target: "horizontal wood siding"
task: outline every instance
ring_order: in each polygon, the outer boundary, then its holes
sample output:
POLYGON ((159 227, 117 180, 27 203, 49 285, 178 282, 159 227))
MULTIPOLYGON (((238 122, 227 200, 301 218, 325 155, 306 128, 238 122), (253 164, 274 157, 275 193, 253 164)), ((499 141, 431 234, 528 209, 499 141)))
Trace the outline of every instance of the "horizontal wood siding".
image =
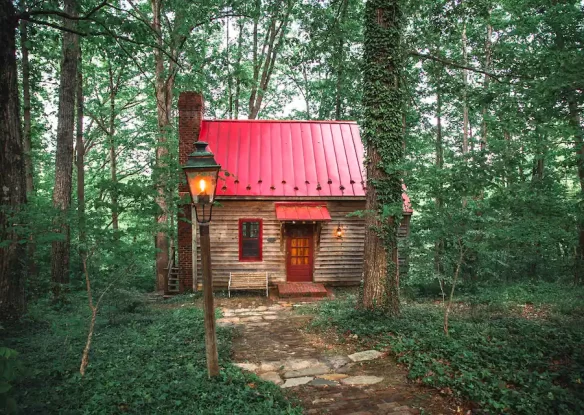
POLYGON ((347 217, 348 214, 364 209, 365 201, 347 202, 337 202, 329 201, 327 205, 332 221, 323 223, 320 238, 320 245, 315 252, 314 271, 314 282, 320 283, 346 285, 359 284, 362 277, 364 249, 364 220, 356 216, 347 217), (341 226, 343 237, 337 238, 337 227, 341 226))
MULTIPOLYGON (((280 222, 276 219, 274 203, 263 201, 221 201, 221 206, 213 207, 213 217, 210 226, 211 248, 211 256, 214 287, 227 287, 230 272, 268 272, 270 283, 285 282, 285 257, 280 245, 280 222), (243 262, 239 261, 239 222, 240 218, 263 220, 262 243, 263 252, 261 261, 250 261, 243 262)), ((200 253, 197 257, 198 270, 197 275, 201 276, 200 249, 196 250, 200 253)))
MULTIPOLYGON (((214 287, 227 287, 230 272, 268 272, 270 285, 286 281, 285 241, 281 240, 281 222, 276 219, 274 201, 230 201, 222 200, 221 205, 213 208, 213 219, 210 225, 211 253, 214 287), (239 222, 241 218, 252 219, 257 218, 263 220, 263 250, 262 261, 254 262, 239 262, 239 222)), ((351 213, 364 209, 365 201, 326 201, 332 220, 329 222, 322 222, 320 237, 315 233, 314 268, 314 282, 335 285, 344 285, 359 284, 362 277, 364 242, 364 220, 356 216, 346 216, 351 213), (340 223, 343 233, 343 238, 337 238, 337 229, 340 223)), ((201 281, 200 247, 197 240, 197 280, 201 281)), ((409 221, 405 221, 400 228, 400 237, 407 236, 409 221)), ((400 258, 402 265, 404 260, 400 258)))

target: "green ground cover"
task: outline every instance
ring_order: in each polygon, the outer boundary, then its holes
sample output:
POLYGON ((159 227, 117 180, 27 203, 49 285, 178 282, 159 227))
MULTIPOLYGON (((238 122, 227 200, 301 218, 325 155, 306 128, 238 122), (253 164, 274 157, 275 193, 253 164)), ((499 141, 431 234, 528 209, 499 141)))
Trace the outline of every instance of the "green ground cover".
POLYGON ((286 400, 280 388, 273 384, 261 381, 254 375, 243 372, 229 362, 230 331, 220 328, 218 332, 221 372, 219 379, 208 380, 205 361, 203 315, 201 310, 189 305, 164 304, 164 308, 145 302, 140 294, 128 295, 112 295, 98 318, 87 375, 82 379, 79 374, 80 359, 85 342, 90 314, 82 296, 72 297, 72 302, 65 309, 55 310, 46 303, 40 302, 31 306, 26 320, 18 325, 0 330, 0 345, 18 351, 18 357, 9 359, 17 366, 10 381, 11 389, 3 396, 15 399, 19 414, 112 414, 116 413, 139 414, 300 414, 301 410, 286 400))
POLYGON ((545 414, 584 414, 584 289, 547 284, 477 289, 474 293, 461 295, 450 318, 450 336, 446 337, 442 330, 444 308, 435 302, 414 302, 404 305, 400 318, 389 318, 385 315, 355 310, 355 296, 322 303, 318 309, 318 318, 314 321, 315 328, 334 327, 340 334, 356 336, 365 346, 390 351, 409 369, 409 377, 479 406, 484 413, 545 414))

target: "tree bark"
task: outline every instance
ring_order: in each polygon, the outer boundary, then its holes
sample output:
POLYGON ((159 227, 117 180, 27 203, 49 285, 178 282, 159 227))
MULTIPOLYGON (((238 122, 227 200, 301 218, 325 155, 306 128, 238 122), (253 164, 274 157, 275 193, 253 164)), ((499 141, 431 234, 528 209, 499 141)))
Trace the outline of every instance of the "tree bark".
MULTIPOLYGON (((462 150, 463 154, 467 154, 469 150, 469 125, 468 104, 467 100, 468 78, 468 73, 466 69, 462 69, 463 79, 463 135, 462 150)), ((467 45, 466 22, 463 25, 462 39, 462 43, 463 65, 468 65, 467 45)))
POLYGON ((14 7, 11 0, 0 0, 0 190, 0 240, 2 244, 0 248, 0 320, 17 320, 25 311, 24 283, 26 272, 26 244, 21 243, 18 233, 19 221, 18 216, 26 202, 26 189, 24 152, 20 122, 16 54, 16 20, 14 7))
POLYGON ((112 183, 111 198, 111 205, 112 227, 115 239, 119 239, 119 216, 118 195, 117 164, 117 157, 115 139, 116 100, 117 96, 118 84, 114 82, 114 75, 110 60, 109 65, 109 70, 110 108, 108 132, 109 155, 110 159, 110 174, 112 183))
POLYGON ((27 194, 31 194, 34 190, 32 157, 31 156, 32 149, 31 138, 31 109, 30 86, 30 69, 28 43, 28 23, 24 20, 20 20, 20 37, 22 60, 21 59, 22 75, 23 101, 23 133, 24 157, 26 176, 26 186, 27 194))
MULTIPOLYGON (((492 27, 489 23, 487 26, 487 35, 485 45, 485 58, 484 69, 488 73, 490 69, 492 64, 492 44, 491 40, 492 36, 492 27)), ((488 129, 487 122, 487 104, 485 103, 482 110, 482 134, 480 146, 481 150, 486 150, 488 129)), ((490 77, 485 73, 483 83, 483 89, 486 95, 487 91, 488 92, 490 80, 490 77)))
MULTIPOLYGON (((577 170, 581 195, 584 195, 584 128, 582 125, 582 120, 581 115, 578 110, 578 106, 572 96, 568 100, 568 105, 570 121, 570 124, 574 130, 574 134, 575 138, 574 143, 577 160, 577 170)), ((578 249, 575 281, 580 280, 579 275, 581 274, 584 263, 584 214, 580 212, 578 220, 578 249)))
MULTIPOLYGON (((443 167, 443 147, 442 124, 442 98, 440 88, 441 77, 437 77, 436 108, 436 132, 435 165, 437 170, 441 171, 443 167)), ((440 238, 435 242, 434 253, 434 261, 435 271, 438 276, 444 302, 444 284, 442 260, 444 249, 444 238, 440 238)), ((437 210, 441 210, 443 205, 442 194, 443 188, 442 183, 439 183, 435 200, 437 210)))
POLYGON ((234 111, 234 118, 237 119, 239 118, 239 112, 241 88, 241 61, 242 57, 243 35, 243 31, 244 25, 243 20, 240 19, 238 27, 239 27, 238 38, 238 45, 236 63, 236 67, 237 75, 235 81, 234 111))
POLYGON ((459 257, 457 262, 454 276, 448 302, 446 307, 444 316, 443 329, 446 336, 450 335, 449 334, 449 316, 452 306, 453 296, 462 265, 464 261, 465 251, 463 243, 460 238, 458 242, 459 248, 459 257))
POLYGON ((84 110, 83 82, 81 46, 79 56, 77 71, 77 82, 76 103, 77 107, 76 140, 76 162, 77 184, 77 196, 78 202, 77 206, 79 239, 79 254, 82 259, 85 257, 87 251, 85 209, 85 178, 84 161, 85 155, 84 128, 83 124, 84 110))
MULTIPOLYGON (((22 77, 23 101, 23 139, 24 157, 26 180, 26 191, 29 196, 34 193, 33 166, 32 158, 31 119, 30 77, 30 68, 28 44, 28 22, 24 20, 20 20, 20 37, 22 77)), ((28 246, 28 272, 29 276, 37 275, 37 269, 35 259, 35 253, 36 249, 33 237, 31 233, 28 246)), ((23 3, 23 10, 26 6, 25 1, 23 3)))
POLYGON ((226 46, 225 44, 226 50, 226 63, 227 73, 228 95, 228 118, 231 119, 233 118, 233 85, 232 74, 230 70, 230 47, 229 49, 230 43, 230 33, 229 29, 230 23, 229 17, 226 17, 226 46))
POLYGON ((369 0, 366 5, 365 14, 364 61, 364 92, 363 99, 364 113, 363 136, 367 151, 367 178, 364 261, 364 283, 359 305, 366 309, 380 309, 396 316, 399 312, 399 273, 397 253, 397 232, 399 224, 399 215, 386 213, 388 209, 402 207, 402 186, 401 173, 394 168, 403 160, 403 95, 400 81, 403 64, 403 55, 400 49, 403 23, 403 16, 398 0, 369 0))
POLYGON ((167 233, 168 219, 169 214, 166 194, 168 158, 167 135, 171 125, 171 115, 174 81, 173 71, 169 67, 167 80, 165 79, 164 56, 161 50, 164 46, 162 40, 161 17, 162 0, 151 0, 153 15, 152 28, 157 34, 157 40, 158 48, 154 48, 155 70, 155 93, 157 105, 157 115, 159 132, 156 153, 156 170, 155 183, 157 191, 156 203, 160 209, 156 219, 158 229, 155 237, 156 257, 156 285, 157 291, 165 291, 167 286, 167 268, 169 264, 169 242, 167 233))
MULTIPOLYGON (((75 121, 75 104, 77 85, 77 69, 79 54, 79 46, 78 35, 64 31, 62 35, 62 55, 60 79, 55 173, 55 183, 53 193, 53 206, 58 212, 54 222, 55 228, 55 233, 60 234, 61 240, 53 241, 51 253, 52 257, 51 272, 55 297, 59 297, 61 284, 69 283, 70 242, 70 229, 67 218, 71 203, 72 189, 72 176, 73 148, 75 121)), ((77 5, 76 0, 64 0, 64 12, 73 16, 77 16, 77 5)), ((63 27, 74 31, 77 23, 73 20, 64 19, 63 27)))

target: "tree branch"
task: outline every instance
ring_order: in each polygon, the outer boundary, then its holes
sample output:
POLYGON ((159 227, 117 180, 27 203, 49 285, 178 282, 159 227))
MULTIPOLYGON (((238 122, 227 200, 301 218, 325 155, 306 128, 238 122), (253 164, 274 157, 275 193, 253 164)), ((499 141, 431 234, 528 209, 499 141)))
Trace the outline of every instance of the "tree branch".
POLYGON ((49 15, 62 17, 69 20, 77 20, 75 21, 84 20, 89 20, 93 14, 94 14, 102 8, 108 5, 107 1, 104 1, 95 7, 84 16, 73 16, 63 12, 59 10, 32 10, 28 12, 24 12, 16 16, 20 19, 29 20, 29 16, 42 15, 49 15))
POLYGON ((87 36, 87 33, 81 32, 63 27, 63 26, 58 25, 44 21, 34 19, 22 16, 21 19, 24 20, 28 21, 28 22, 42 25, 54 28, 58 30, 75 34, 83 37, 87 36))
POLYGON ((498 82, 502 82, 499 75, 473 67, 458 63, 449 59, 439 57, 431 55, 420 53, 416 51, 409 51, 408 53, 409 55, 418 57, 423 60, 430 60, 444 64, 444 65, 460 69, 468 70, 473 72, 482 74, 492 78, 498 82))

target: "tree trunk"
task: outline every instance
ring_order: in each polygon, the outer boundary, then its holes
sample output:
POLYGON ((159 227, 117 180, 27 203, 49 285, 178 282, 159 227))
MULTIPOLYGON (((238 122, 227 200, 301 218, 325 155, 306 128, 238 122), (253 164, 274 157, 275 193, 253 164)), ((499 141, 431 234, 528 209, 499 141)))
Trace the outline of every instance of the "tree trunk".
POLYGON ((249 119, 256 119, 260 111, 264 96, 267 91, 273 71, 286 31, 289 20, 289 16, 293 5, 291 0, 280 0, 274 7, 274 11, 272 19, 268 29, 262 49, 261 59, 257 60, 257 22, 254 21, 254 78, 249 103, 249 119), (281 19, 277 19, 280 12, 279 7, 285 7, 281 19))
POLYGON ((22 60, 21 58, 22 74, 23 102, 23 132, 24 158, 26 174, 26 186, 27 194, 31 194, 34 190, 33 173, 33 169, 31 153, 32 149, 31 138, 31 109, 30 86, 30 69, 28 45, 28 24, 25 20, 21 20, 20 25, 20 41, 22 60))
POLYGON ((230 70, 230 51, 229 47, 230 43, 230 33, 229 29, 230 23, 229 17, 226 17, 226 61, 227 74, 228 94, 228 118, 231 119, 233 118, 233 85, 232 74, 230 70))
POLYGON ((366 5, 365 13, 364 62, 364 94, 363 99, 364 113, 363 136, 367 151, 367 180, 365 232, 364 281, 363 290, 360 300, 360 306, 366 309, 380 309, 395 315, 399 314, 399 280, 397 254, 397 231, 399 224, 399 216, 388 214, 388 210, 393 208, 402 210, 402 186, 401 173, 394 168, 403 160, 403 129, 402 125, 403 105, 403 94, 400 82, 403 65, 403 55, 400 49, 403 23, 403 15, 398 0, 369 0, 366 5))
POLYGON ((22 244, 17 233, 18 215, 26 203, 26 188, 24 154, 20 125, 19 102, 16 57, 16 18, 12 0, 0 0, 0 189, 0 239, 3 243, 0 247, 0 320, 17 320, 25 311, 24 285, 26 270, 26 244, 22 244))
MULTIPOLYGON (((572 96, 568 100, 570 123, 574 131, 574 142, 577 161, 577 169, 581 195, 584 195, 584 130, 582 123, 581 115, 578 110, 578 106, 572 96)), ((582 269, 584 264, 584 214, 579 211, 578 226, 578 249, 576 269, 576 280, 579 280, 578 276, 582 273, 582 269)))
MULTIPOLYGON (((466 69, 462 69, 463 79, 463 135, 462 150, 463 154, 467 154, 469 150, 469 125, 468 104, 467 100, 468 78, 468 73, 466 69)), ((468 66, 467 45, 466 22, 463 25, 462 39, 462 43, 463 65, 468 66)))
POLYGON ((340 14, 338 22, 338 30, 337 37, 338 35, 337 56, 336 80, 335 97, 335 120, 340 120, 342 116, 342 98, 344 93, 343 89, 344 63, 345 56, 344 55, 344 49, 343 26, 347 14, 348 0, 342 0, 340 14))
POLYGON ((157 191, 156 203, 160 209, 156 219, 158 228, 155 239, 156 255, 156 285, 157 291, 165 291, 167 286, 167 268, 169 264, 169 244, 167 232, 167 223, 169 214, 166 194, 168 158, 167 135, 171 126, 172 92, 174 84, 174 80, 169 69, 169 78, 165 80, 164 57, 161 50, 164 46, 162 40, 161 17, 162 0, 151 0, 153 15, 152 29, 158 34, 158 48, 154 48, 155 68, 155 91, 157 106, 158 127, 159 131, 156 152, 156 172, 155 183, 157 191))
POLYGON ((458 242, 459 248, 459 257, 457 262, 450 293, 448 302, 446 307, 444 316, 443 329, 446 336, 450 335, 449 334, 449 314, 451 310, 452 306, 453 296, 462 265, 464 261, 465 252, 462 241, 460 238, 458 242))
MULTIPOLYGON (((52 265, 51 273, 54 286, 54 293, 57 298, 60 294, 60 285, 69 283, 70 241, 70 230, 67 218, 71 203, 72 187, 72 177, 73 149, 75 118, 75 102, 77 85, 77 69, 79 53, 78 35, 64 31, 62 35, 62 55, 60 79, 55 174, 55 183, 53 193, 53 205, 58 212, 54 222, 55 228, 54 232, 60 235, 61 239, 52 243, 52 265)), ((77 16, 77 5, 76 0, 64 0, 64 12, 73 16, 77 16)), ((77 23, 73 20, 64 19, 64 27, 71 30, 75 29, 77 23)))
MULTIPOLYGON (((436 83, 437 87, 436 98, 436 146, 435 165, 438 171, 443 169, 443 147, 442 124, 442 98, 440 88, 441 80, 439 76, 436 83)), ((435 242, 434 253, 434 261, 435 271, 438 276, 444 302, 444 284, 442 260, 444 249, 444 238, 440 238, 435 242)), ((441 181, 438 187, 435 201, 437 210, 441 210, 443 205, 442 195, 443 187, 441 181)))
POLYGON ((117 157, 115 141, 115 132, 116 106, 115 108, 118 84, 114 82, 114 75, 110 60, 109 67, 109 77, 110 99, 110 111, 108 131, 109 156, 110 158, 110 171, 112 183, 111 198, 111 205, 112 227, 115 239, 119 239, 119 225, 118 216, 119 218, 117 171, 117 157))
POLYGON ((234 118, 239 119, 240 94, 241 88, 241 63, 242 55, 243 33, 243 26, 244 28, 243 20, 239 21, 238 46, 237 52, 236 65, 237 75, 235 80, 236 84, 235 85, 234 108, 234 118))
MULTIPOLYGON (((492 26, 489 24, 487 27, 487 35, 485 45, 485 56, 484 69, 487 73, 491 69, 492 59, 491 43, 492 33, 492 26)), ((480 146, 481 150, 485 150, 487 142, 488 127, 487 124, 487 104, 483 104, 482 115, 482 134, 480 146)), ((485 95, 488 91, 489 87, 490 77, 486 74, 484 75, 483 88, 485 95)))
POLYGON ((79 254, 82 259, 85 258, 87 250, 86 241, 85 203, 85 172, 84 168, 85 146, 83 134, 84 101, 83 90, 82 57, 80 49, 77 72, 77 88, 76 97, 77 111, 76 140, 76 159, 77 181, 77 195, 78 203, 77 207, 79 234, 79 254))
MULTIPOLYGON (((33 194, 34 189, 31 132, 31 109, 30 86, 30 69, 28 43, 28 22, 24 20, 20 20, 20 36, 22 77, 23 99, 23 137, 24 159, 26 179, 26 189, 27 195, 33 194)), ((37 269, 35 259, 35 253, 36 249, 32 234, 30 235, 28 247, 28 276, 37 275, 37 269)), ((27 6, 23 1, 23 9, 27 6)))

